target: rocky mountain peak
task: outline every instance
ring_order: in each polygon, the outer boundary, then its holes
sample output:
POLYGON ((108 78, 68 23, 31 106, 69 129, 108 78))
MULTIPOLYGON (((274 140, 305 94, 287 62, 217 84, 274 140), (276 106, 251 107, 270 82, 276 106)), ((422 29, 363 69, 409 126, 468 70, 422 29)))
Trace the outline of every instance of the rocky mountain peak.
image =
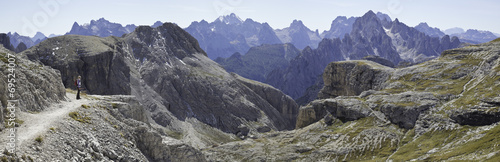
POLYGON ((162 25, 164 24, 160 21, 156 21, 151 27, 155 28, 162 25))
POLYGON ((430 36, 433 37, 443 37, 445 34, 438 28, 433 28, 429 26, 426 22, 423 22, 414 27, 416 29, 421 32, 425 33, 425 34, 430 36))
MULTIPOLYGON (((172 23, 164 23, 164 24, 155 28, 148 26, 140 26, 136 28, 134 32, 125 37, 136 43, 139 43, 143 44, 142 49, 133 50, 138 52, 134 54, 139 54, 143 55, 147 51, 162 49, 168 52, 165 54, 173 54, 180 59, 182 59, 187 56, 189 56, 196 53, 200 53, 206 56, 206 53, 200 48, 197 40, 177 25, 172 23), (136 41, 135 37, 138 37, 138 42, 136 41)), ((153 56, 151 57, 157 58, 159 62, 166 62, 167 58, 160 55, 153 56)))
POLYGON ((293 29, 298 29, 298 30, 307 28, 303 23, 301 20, 296 20, 296 19, 290 24, 290 28, 293 29))
POLYGON ((47 38, 47 36, 46 36, 42 33, 41 32, 37 32, 32 39, 33 42, 35 42, 39 40, 42 40, 47 38))
POLYGON ((391 22, 392 20, 389 15, 386 14, 381 12, 377 12, 376 14, 378 18, 382 21, 386 21, 391 22))
POLYGON ((243 20, 236 15, 235 13, 231 13, 230 15, 221 16, 215 21, 221 22, 227 24, 234 25, 238 25, 244 22, 243 21, 243 20))

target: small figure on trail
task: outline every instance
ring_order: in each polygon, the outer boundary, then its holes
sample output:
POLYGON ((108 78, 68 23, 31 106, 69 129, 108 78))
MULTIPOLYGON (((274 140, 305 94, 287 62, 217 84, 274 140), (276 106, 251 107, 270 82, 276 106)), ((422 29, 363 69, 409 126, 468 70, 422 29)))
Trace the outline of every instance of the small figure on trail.
POLYGON ((78 76, 78 78, 75 82, 75 84, 77 88, 77 94, 76 99, 78 100, 82 98, 80 98, 81 86, 81 82, 82 84, 81 80, 81 76, 78 76))

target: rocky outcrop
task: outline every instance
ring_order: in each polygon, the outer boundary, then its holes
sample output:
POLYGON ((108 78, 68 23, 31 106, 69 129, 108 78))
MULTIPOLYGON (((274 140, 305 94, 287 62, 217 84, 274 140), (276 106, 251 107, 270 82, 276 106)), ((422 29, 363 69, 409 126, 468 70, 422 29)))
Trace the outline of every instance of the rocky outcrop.
POLYGON ((383 88, 385 81, 391 76, 392 69, 370 61, 348 61, 346 62, 337 62, 329 64, 325 69, 323 76, 324 86, 320 92, 319 91, 318 97, 322 99, 327 98, 333 98, 339 96, 356 96, 360 94, 364 91, 371 90, 379 90, 383 88))
POLYGON ((139 127, 134 132, 137 138, 137 147, 147 156, 149 160, 154 161, 199 161, 201 162, 206 161, 205 158, 201 152, 188 145, 177 140, 169 137, 163 137, 158 133, 154 131, 148 131, 148 129, 144 127, 139 127))
POLYGON ((0 61, 0 75, 3 75, 0 79, 1 84, 0 89, 3 89, 0 93, 0 100, 2 101, 3 107, 6 107, 7 100, 19 100, 20 102, 16 103, 17 107, 22 111, 30 111, 37 112, 42 110, 52 103, 54 103, 63 100, 66 92, 60 80, 61 76, 59 71, 51 68, 22 58, 18 55, 1 47, 0 48, 0 57, 2 61, 0 61), (7 77, 11 72, 9 69, 8 54, 10 54, 15 57, 13 64, 15 64, 13 73, 16 77, 7 77), (15 91, 11 97, 10 92, 7 89, 8 79, 15 79, 11 83, 15 84, 15 91))
POLYGON ((61 79, 66 88, 76 89, 74 83, 77 77, 81 75, 83 87, 88 93, 93 94, 113 95, 116 94, 131 94, 131 90, 128 84, 130 81, 130 69, 125 63, 123 57, 115 56, 123 52, 122 46, 121 48, 118 38, 109 37, 103 40, 96 37, 68 36, 51 38, 28 50, 23 53, 28 59, 37 61, 56 69, 61 72, 61 79), (100 41, 106 41, 106 43, 102 43, 98 45, 92 45, 100 41), (65 44, 61 44, 57 42, 68 42, 65 44))
POLYGON ((340 98, 338 99, 330 99, 316 100, 312 102, 308 105, 300 108, 299 114, 297 120, 296 128, 301 128, 318 121, 331 114, 335 119, 336 118, 344 122, 350 121, 357 120, 361 118, 367 117, 371 114, 372 110, 366 105, 356 98, 340 98))
MULTIPOLYGON (((296 121, 299 107, 292 98, 284 94, 280 91, 271 86, 251 80, 244 78, 233 73, 236 79, 241 82, 248 87, 266 101, 274 107, 285 119, 287 124, 287 127, 294 126, 296 121)), ((269 127, 264 128, 269 130, 269 127)))
POLYGON ((4 33, 0 33, 0 45, 3 45, 4 48, 9 50, 13 51, 15 50, 13 45, 12 45, 10 41, 10 37, 6 34, 4 33))

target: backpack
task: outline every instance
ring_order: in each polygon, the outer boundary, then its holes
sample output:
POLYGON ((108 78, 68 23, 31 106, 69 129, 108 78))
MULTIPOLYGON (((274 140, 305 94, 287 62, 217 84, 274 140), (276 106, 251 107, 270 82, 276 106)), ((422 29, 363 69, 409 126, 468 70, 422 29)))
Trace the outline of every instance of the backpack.
POLYGON ((76 87, 77 85, 77 81, 76 79, 74 84, 75 84, 76 87))

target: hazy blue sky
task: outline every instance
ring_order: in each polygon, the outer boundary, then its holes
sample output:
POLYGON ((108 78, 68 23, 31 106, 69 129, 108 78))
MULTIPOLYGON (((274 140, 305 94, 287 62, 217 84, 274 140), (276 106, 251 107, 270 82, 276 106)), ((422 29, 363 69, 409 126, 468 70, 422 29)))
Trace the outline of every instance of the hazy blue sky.
POLYGON ((159 20, 163 22, 173 22, 184 28, 188 26, 192 21, 199 21, 203 19, 211 22, 219 16, 233 12, 243 19, 250 18, 259 22, 267 22, 274 28, 285 28, 295 19, 302 20, 306 26, 313 30, 317 29, 321 32, 330 28, 332 20, 339 16, 361 16, 369 10, 384 12, 392 17, 396 18, 410 26, 414 26, 421 22, 427 22, 430 26, 441 28, 442 30, 454 27, 461 27, 465 29, 472 29, 487 30, 500 33, 500 1, 496 0, 375 0, 246 0, 125 0, 1 0, 0 21, 1 19, 0 32, 16 32, 26 35, 33 36, 34 30, 42 32, 47 35, 54 33, 61 34, 68 32, 75 21, 81 24, 88 23, 93 19, 98 19, 102 17, 110 21, 123 24, 150 25, 159 20))

